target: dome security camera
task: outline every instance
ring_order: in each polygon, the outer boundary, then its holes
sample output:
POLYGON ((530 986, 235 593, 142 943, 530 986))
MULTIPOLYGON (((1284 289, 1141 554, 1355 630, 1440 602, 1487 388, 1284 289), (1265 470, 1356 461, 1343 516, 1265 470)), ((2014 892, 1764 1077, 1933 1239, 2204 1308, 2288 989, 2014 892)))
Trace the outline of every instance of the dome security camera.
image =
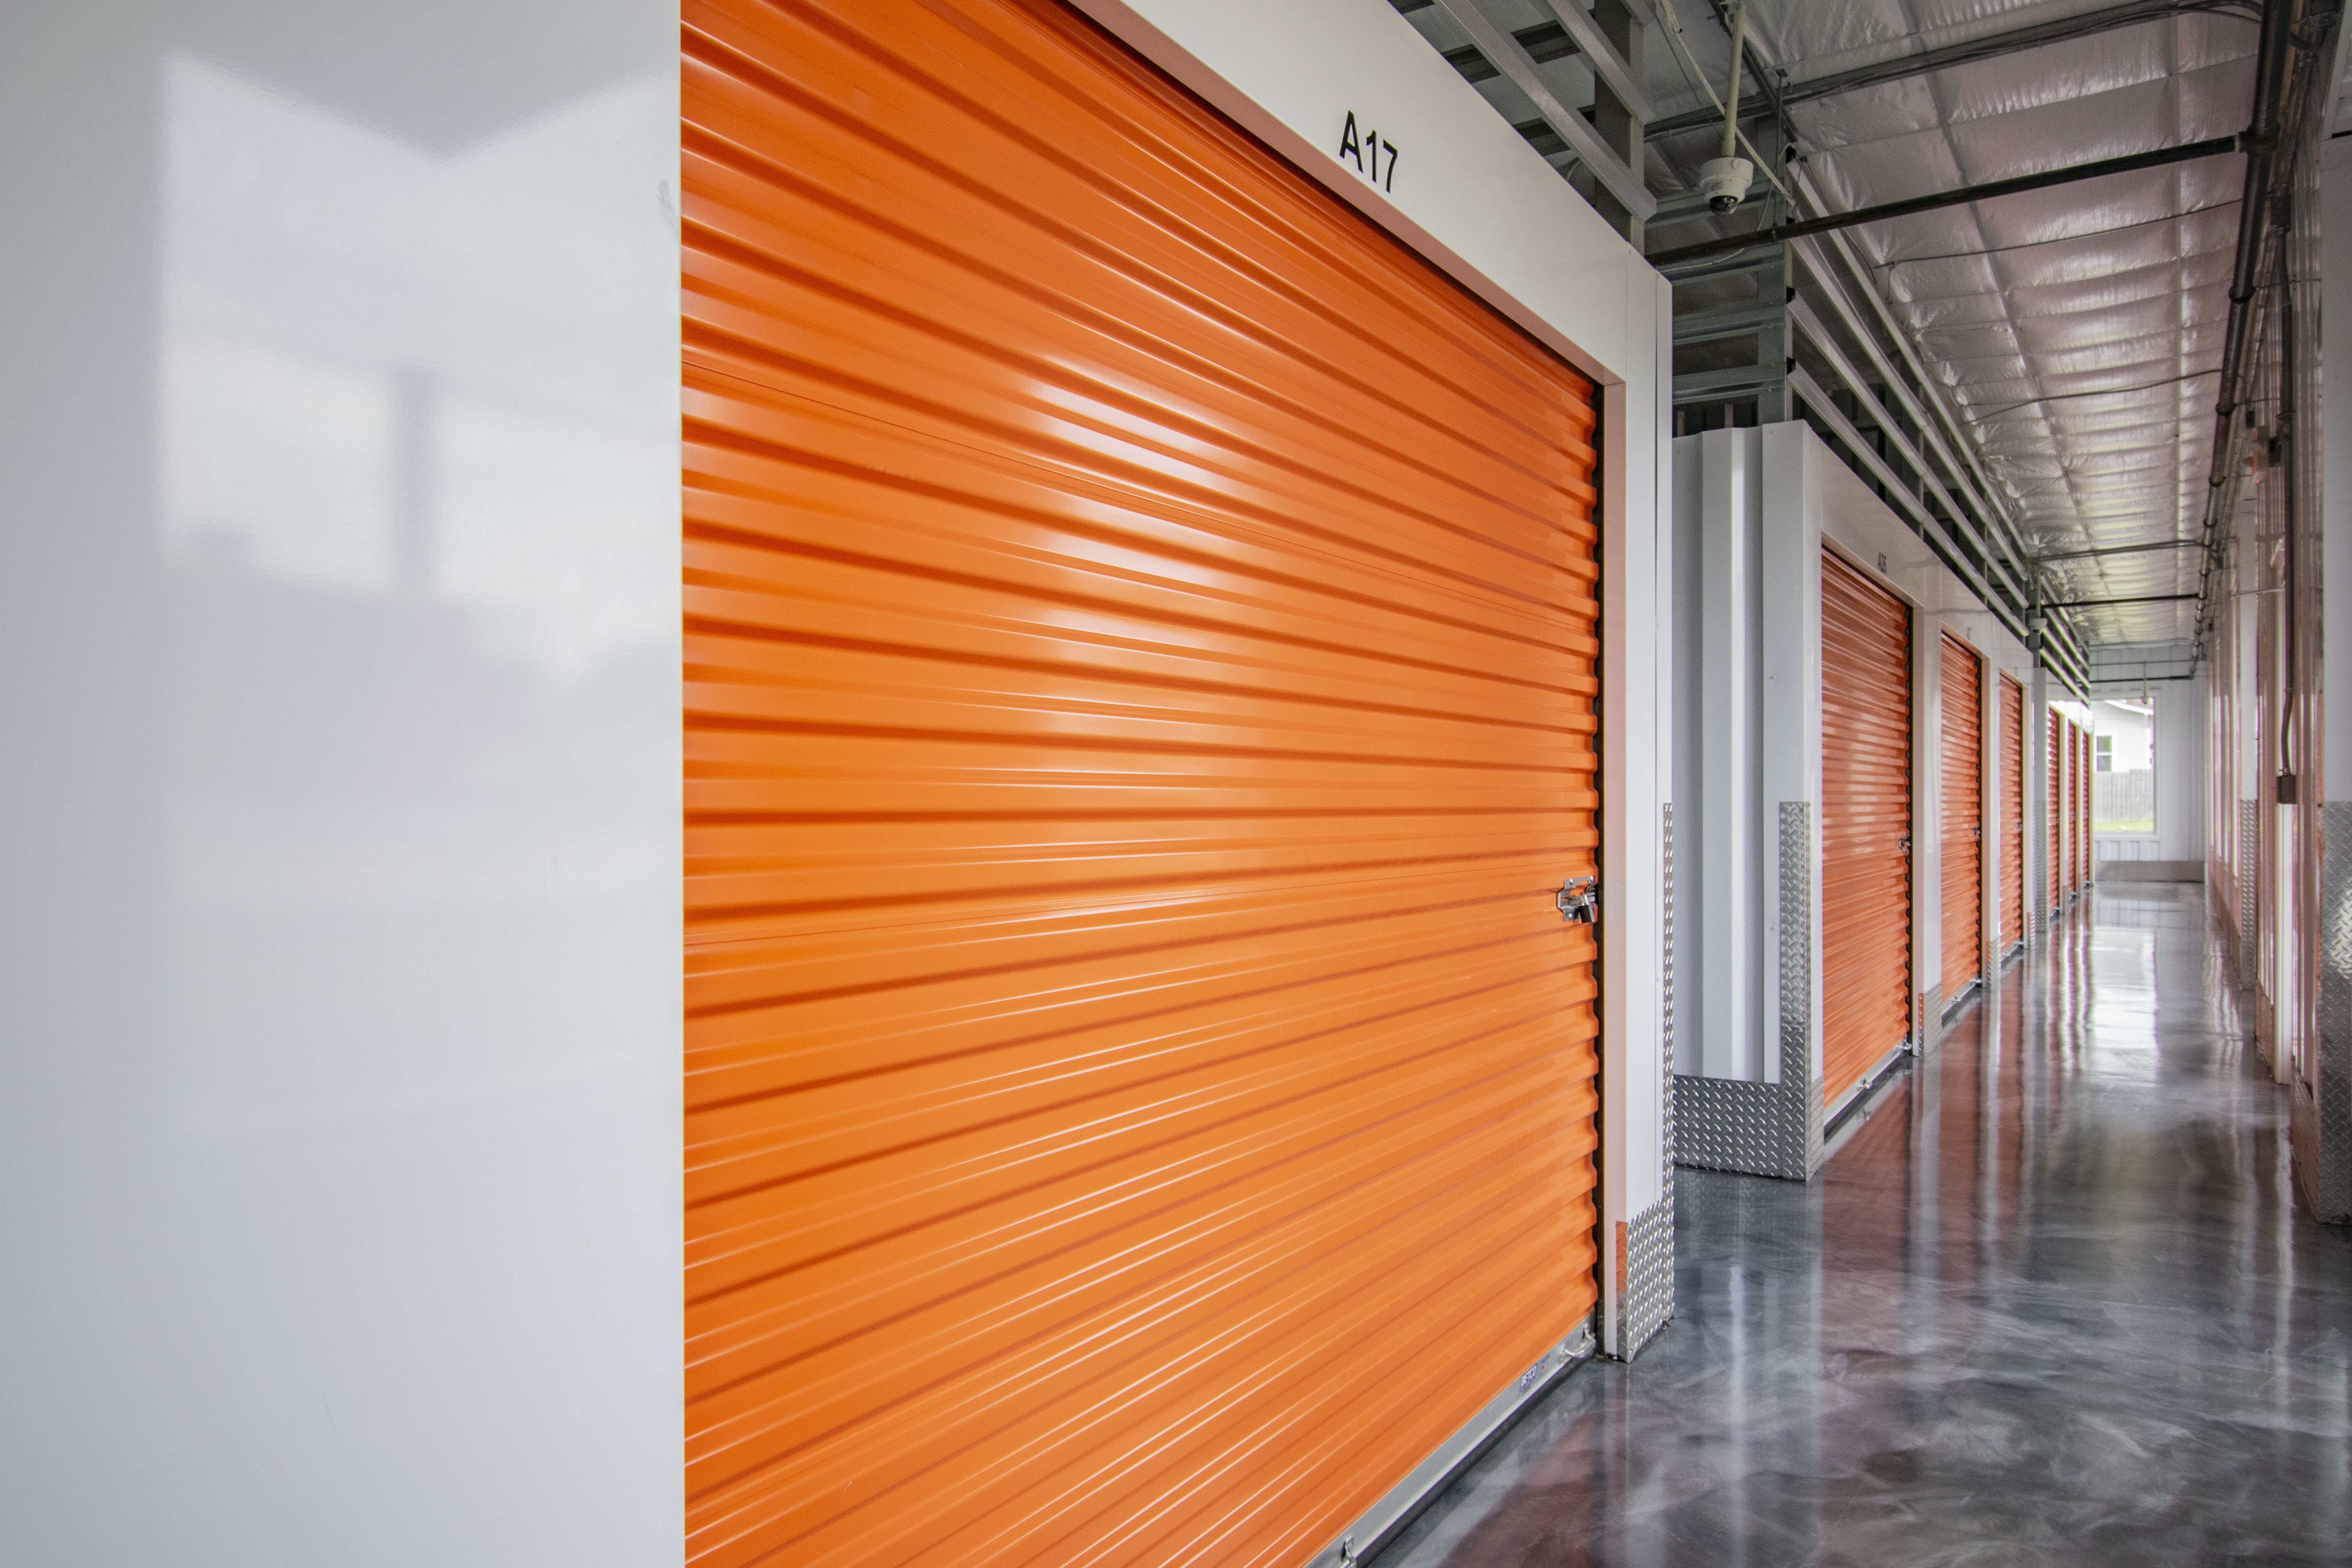
POLYGON ((1718 214, 1729 213, 1746 198, 1754 174, 1753 165, 1748 159, 1738 157, 1717 157, 1705 162, 1700 168, 1698 189, 1706 197, 1710 209, 1718 214))

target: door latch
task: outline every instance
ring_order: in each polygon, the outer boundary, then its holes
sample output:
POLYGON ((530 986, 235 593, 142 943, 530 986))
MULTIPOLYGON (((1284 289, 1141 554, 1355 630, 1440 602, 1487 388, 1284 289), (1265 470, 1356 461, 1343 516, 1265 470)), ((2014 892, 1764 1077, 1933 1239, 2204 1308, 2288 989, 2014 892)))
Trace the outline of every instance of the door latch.
POLYGON ((1558 907, 1564 919, 1575 923, 1592 924, 1597 921, 1599 900, 1598 876, 1570 878, 1557 893, 1558 907))

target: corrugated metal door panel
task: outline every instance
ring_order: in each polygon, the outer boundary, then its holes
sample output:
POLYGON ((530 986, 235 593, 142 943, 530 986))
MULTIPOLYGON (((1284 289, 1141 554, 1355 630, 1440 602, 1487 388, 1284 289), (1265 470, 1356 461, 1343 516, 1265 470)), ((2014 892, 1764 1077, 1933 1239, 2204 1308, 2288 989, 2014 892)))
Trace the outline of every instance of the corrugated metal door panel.
POLYGON ((2022 938, 2025 930, 2023 888, 2025 856, 2024 782, 2025 777, 2024 725, 2025 694, 2021 683, 2005 675, 2000 679, 2002 754, 2000 758, 2000 811, 2001 941, 2004 950, 2022 938))
POLYGON ((2082 751, 2082 731, 2070 720, 2066 726, 2066 795, 2069 826, 2069 840, 2067 860, 2067 884, 2069 894, 2079 891, 2082 883, 2083 843, 2081 830, 2084 788, 2082 751))
POLYGON ((1591 387, 1072 13, 1043 0, 691 0, 684 51, 688 868, 687 1234, 688 1553, 699 1564, 1295 1563, 1314 1552, 1592 1308, 1597 999, 1591 931, 1559 921, 1549 890, 1594 865, 1597 612, 1591 387))
POLYGON ((2061 863, 2063 894, 2071 897, 2076 887, 2076 843, 2074 799, 2078 786, 2074 727, 2071 721, 2062 721, 2060 734, 2061 777, 2060 809, 2064 836, 2061 863))
POLYGON ((1911 957, 1910 616, 1905 603, 1825 550, 1822 559, 1822 926, 1824 1099, 1832 1100, 1909 1035, 1911 957))
POLYGON ((2053 918, 2063 905, 2064 853, 2063 814, 2065 772, 2063 759, 2063 719, 2053 709, 2047 714, 2048 795, 2046 819, 2049 829, 2047 863, 2050 905, 2053 918))
POLYGON ((2070 894, 2080 889, 2081 883, 2081 807, 2084 786, 2081 752, 2081 731, 2070 721, 2067 726, 2067 795, 2069 834, 2069 850, 2067 859, 2067 882, 2070 894))
POLYGON ((1942 993, 1948 1003, 1981 973, 1982 901, 1981 664, 1976 652, 1947 632, 1941 638, 1942 752, 1942 993))
POLYGON ((2093 775, 2095 769, 2095 745, 2091 732, 2087 727, 2079 730, 2077 749, 2078 762, 2077 820, 2079 828, 2078 886, 2087 888, 2092 880, 2095 863, 2093 791, 2093 775))

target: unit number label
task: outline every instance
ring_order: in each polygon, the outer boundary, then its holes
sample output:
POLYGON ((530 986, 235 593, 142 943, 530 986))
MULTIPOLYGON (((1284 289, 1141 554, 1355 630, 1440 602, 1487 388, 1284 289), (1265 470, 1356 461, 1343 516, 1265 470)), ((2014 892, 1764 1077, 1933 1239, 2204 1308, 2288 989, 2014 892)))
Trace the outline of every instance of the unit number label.
POLYGON ((1357 115, 1348 112, 1338 155, 1385 193, 1391 191, 1399 151, 1394 143, 1384 139, 1376 130, 1360 130, 1357 115))

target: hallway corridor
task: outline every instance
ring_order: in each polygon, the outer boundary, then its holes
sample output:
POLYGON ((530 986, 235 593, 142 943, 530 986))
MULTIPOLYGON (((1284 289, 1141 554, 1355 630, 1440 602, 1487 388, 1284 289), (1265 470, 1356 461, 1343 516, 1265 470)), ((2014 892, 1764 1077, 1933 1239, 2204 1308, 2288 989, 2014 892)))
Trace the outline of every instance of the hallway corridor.
POLYGON ((1661 1568, 2073 1564, 2341 1563, 2351 1561, 2352 1235, 2294 1212, 2280 1094, 2242 1036, 2197 888, 2125 884, 2066 923, 2053 952, 2012 964, 1991 996, 1956 1017, 1938 1055, 1886 1094, 1810 1185, 1686 1170, 1678 1173, 1678 1317, 1633 1364, 1593 1363, 1572 1374, 1379 1557, 1379 1568, 1519 1568, 1590 1563, 1661 1568))

